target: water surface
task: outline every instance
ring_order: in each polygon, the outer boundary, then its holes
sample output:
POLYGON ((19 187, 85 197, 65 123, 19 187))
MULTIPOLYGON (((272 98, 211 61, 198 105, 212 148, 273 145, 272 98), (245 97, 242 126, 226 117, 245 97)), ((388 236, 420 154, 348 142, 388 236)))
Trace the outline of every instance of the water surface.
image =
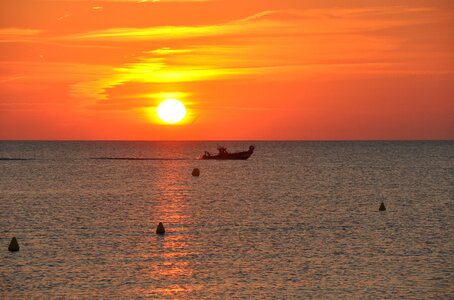
MULTIPOLYGON (((257 150, 248 161, 202 161, 194 159, 206 150, 213 152, 218 143, 208 142, 0 142, 0 298, 138 298, 207 299, 344 298, 454 298, 454 199, 453 180, 454 142, 254 142, 257 150), (22 250, 14 254, 6 250, 12 235, 17 237, 22 250), (155 235, 156 225, 162 221, 166 227, 166 236, 155 235), (191 177, 191 170, 197 166, 201 171, 200 177, 191 177), (101 157, 148 159, 96 160, 101 157), (382 200, 386 204, 387 212, 377 212, 382 200)), ((246 150, 251 142, 224 142, 230 150, 246 150)))

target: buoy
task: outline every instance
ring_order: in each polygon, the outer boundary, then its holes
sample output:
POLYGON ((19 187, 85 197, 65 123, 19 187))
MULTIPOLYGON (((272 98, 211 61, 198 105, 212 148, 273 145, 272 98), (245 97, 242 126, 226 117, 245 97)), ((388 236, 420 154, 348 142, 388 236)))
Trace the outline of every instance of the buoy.
POLYGON ((165 230, 164 226, 162 222, 161 221, 158 225, 157 229, 156 230, 156 234, 160 234, 161 235, 165 234, 165 230))
POLYGON ((19 247, 20 248, 18 243, 16 237, 13 237, 9 245, 8 250, 13 252, 18 251, 19 251, 19 247))
POLYGON ((379 208, 379 211, 385 211, 386 209, 386 208, 383 202, 382 202, 379 208))
POLYGON ((200 174, 200 170, 198 168, 194 168, 192 172, 192 176, 199 176, 200 174))

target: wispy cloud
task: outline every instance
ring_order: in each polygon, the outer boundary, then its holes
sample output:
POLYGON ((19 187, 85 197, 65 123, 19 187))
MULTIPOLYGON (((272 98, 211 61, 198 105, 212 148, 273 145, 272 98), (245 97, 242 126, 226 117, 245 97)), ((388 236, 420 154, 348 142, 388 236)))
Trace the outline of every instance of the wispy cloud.
POLYGON ((61 21, 65 19, 69 18, 72 16, 70 14, 66 14, 64 15, 63 15, 57 18, 57 21, 61 21))
POLYGON ((162 26, 146 28, 118 28, 102 30, 60 37, 60 39, 65 40, 94 41, 115 41, 119 42, 134 41, 166 40, 179 39, 188 39, 198 37, 204 37, 222 34, 223 27, 214 25, 212 26, 162 26))
POLYGON ((429 20, 422 18, 418 18, 418 14, 429 12, 433 9, 398 7, 394 7, 390 9, 381 8, 357 9, 305 10, 264 11, 243 19, 220 24, 197 26, 159 26, 140 28, 112 28, 57 37, 59 40, 120 42, 143 41, 152 41, 161 40, 166 41, 178 39, 191 39, 204 37, 232 35, 237 36, 246 35, 256 37, 264 36, 295 35, 295 36, 321 34, 351 34, 397 26, 403 26, 420 22, 425 22, 429 20), (413 14, 413 18, 389 18, 394 14, 398 15, 407 14, 413 14))
MULTIPOLYGON (((159 84, 194 82, 246 78, 296 78, 329 74, 382 74, 389 73, 448 72, 441 64, 421 62, 410 57, 420 55, 417 49, 408 48, 406 61, 400 57, 402 50, 415 33, 409 31, 412 27, 433 22, 432 16, 436 13, 441 21, 446 15, 431 8, 413 8, 397 6, 356 9, 266 10, 244 18, 223 23, 195 26, 159 26, 139 28, 112 28, 48 37, 43 41, 64 47, 133 48, 136 55, 129 56, 127 61, 111 66, 83 65, 83 69, 90 74, 75 76, 76 82, 71 85, 71 95, 78 98, 105 100, 109 99, 108 91, 128 83, 159 84), (404 33, 383 33, 384 30, 400 28, 404 33)), ((0 33, 8 37, 38 35, 41 31, 22 29, 3 29, 0 33)), ((68 64, 62 64, 60 73, 72 74, 75 70, 68 64)))
MULTIPOLYGON (((97 2, 116 2, 135 3, 145 3, 170 2, 204 2, 219 1, 217 0, 97 0, 97 2)), ((55 2, 93 2, 93 0, 55 0, 55 2)))
POLYGON ((42 30, 36 29, 13 28, 12 28, 0 28, 0 43, 9 43, 18 42, 33 41, 33 37, 34 37, 42 33, 42 30))
POLYGON ((113 75, 99 80, 78 83, 73 86, 74 94, 106 99, 105 91, 128 82, 155 83, 171 83, 201 81, 235 78, 243 76, 281 76, 297 77, 329 72, 333 73, 344 72, 351 74, 380 74, 388 72, 411 72, 428 71, 421 66, 399 62, 393 56, 393 51, 399 48, 407 39, 401 35, 371 35, 370 32, 388 28, 403 27, 428 21, 419 15, 431 10, 401 7, 395 7, 390 14, 400 13, 415 14, 413 18, 389 18, 389 8, 355 9, 263 11, 252 16, 223 24, 200 26, 159 26, 147 28, 116 28, 77 34, 63 37, 62 40, 85 42, 133 42, 160 41, 164 43, 184 39, 177 48, 164 47, 151 50, 143 50, 134 62, 112 68, 113 75), (209 38, 216 38, 215 42, 209 42, 209 38))
POLYGON ((7 38, 11 36, 25 36, 36 35, 42 32, 41 30, 37 29, 33 29, 13 28, 0 28, 0 37, 3 38, 7 38))

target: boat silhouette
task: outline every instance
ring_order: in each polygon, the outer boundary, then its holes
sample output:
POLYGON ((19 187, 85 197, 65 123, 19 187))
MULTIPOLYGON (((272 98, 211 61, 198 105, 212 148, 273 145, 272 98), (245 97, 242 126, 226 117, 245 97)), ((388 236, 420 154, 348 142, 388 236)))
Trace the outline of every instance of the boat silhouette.
POLYGON ((255 147, 251 145, 248 151, 237 152, 233 153, 228 152, 226 148, 221 146, 217 147, 217 149, 219 153, 216 155, 212 155, 207 150, 201 158, 202 159, 207 160, 211 159, 218 160, 247 160, 252 154, 255 148, 255 147))

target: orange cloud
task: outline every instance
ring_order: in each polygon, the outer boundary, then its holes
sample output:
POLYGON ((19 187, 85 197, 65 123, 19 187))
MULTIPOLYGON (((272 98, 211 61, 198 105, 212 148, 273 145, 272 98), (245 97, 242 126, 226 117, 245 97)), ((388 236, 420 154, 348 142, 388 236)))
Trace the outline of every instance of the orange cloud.
POLYGON ((42 33, 42 30, 36 29, 11 28, 0 28, 0 43, 9 43, 22 42, 35 41, 34 37, 42 33))
POLYGON ((423 73, 431 72, 450 73, 451 71, 432 64, 430 69, 425 63, 413 62, 406 64, 396 57, 395 51, 406 42, 405 36, 395 35, 383 35, 378 32, 389 28, 415 25, 427 22, 424 14, 432 9, 395 7, 391 10, 387 8, 286 11, 265 11, 243 19, 224 24, 201 26, 160 26, 149 28, 119 28, 78 34, 64 37, 64 39, 86 42, 140 42, 161 40, 166 41, 184 39, 179 49, 166 47, 150 50, 145 50, 135 58, 136 61, 112 68, 113 75, 92 81, 80 82, 73 85, 73 95, 106 99, 105 90, 128 82, 159 83, 202 81, 230 78, 241 76, 274 76, 303 77, 314 76, 321 73, 346 74, 423 73), (389 14, 415 14, 413 18, 389 18, 389 14), (212 44, 206 44, 208 37, 221 38, 212 44), (202 42, 206 45, 193 45, 202 42), (369 34, 374 31, 378 34, 369 34))

